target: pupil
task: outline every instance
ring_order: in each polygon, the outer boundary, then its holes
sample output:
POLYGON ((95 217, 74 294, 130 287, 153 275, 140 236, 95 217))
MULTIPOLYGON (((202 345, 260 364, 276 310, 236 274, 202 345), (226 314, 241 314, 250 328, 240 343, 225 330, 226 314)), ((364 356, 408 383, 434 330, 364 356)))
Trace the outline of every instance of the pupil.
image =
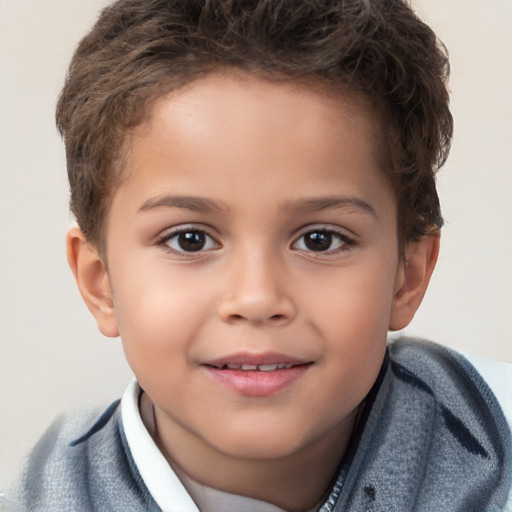
POLYGON ((315 251, 323 251, 327 250, 331 247, 332 241, 332 236, 330 233, 322 232, 309 233, 311 234, 306 235, 305 240, 305 244, 308 249, 315 251))
POLYGON ((197 251, 201 250, 204 246, 206 241, 204 233, 195 231, 193 232, 180 233, 178 237, 178 242, 181 248, 186 251, 197 251))

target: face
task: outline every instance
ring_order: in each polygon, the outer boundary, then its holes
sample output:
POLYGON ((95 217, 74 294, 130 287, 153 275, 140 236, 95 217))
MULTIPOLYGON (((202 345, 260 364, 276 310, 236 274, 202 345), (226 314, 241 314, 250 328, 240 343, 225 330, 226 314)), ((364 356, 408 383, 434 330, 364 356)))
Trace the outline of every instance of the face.
POLYGON ((351 427, 355 410, 374 383, 383 359, 390 316, 400 270, 395 202, 378 163, 375 123, 360 97, 268 82, 242 75, 212 75, 157 101, 149 122, 135 130, 127 157, 126 179, 114 195, 107 221, 106 254, 116 322, 128 360, 142 387, 154 402, 160 434, 178 457, 182 445, 231 457, 274 458, 295 454, 331 434, 351 427))

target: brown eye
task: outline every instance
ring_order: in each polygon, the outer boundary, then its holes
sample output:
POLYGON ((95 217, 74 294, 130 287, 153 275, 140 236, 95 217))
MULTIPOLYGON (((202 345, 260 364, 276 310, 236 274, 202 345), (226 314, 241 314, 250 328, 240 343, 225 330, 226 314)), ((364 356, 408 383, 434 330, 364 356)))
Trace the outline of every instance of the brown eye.
POLYGON ((332 233, 326 232, 312 232, 304 235, 304 244, 309 250, 314 251, 325 251, 330 249, 332 245, 333 239, 332 233))
POLYGON ((203 230, 189 229, 180 230, 176 230, 165 237, 160 243, 161 244, 166 246, 175 253, 192 253, 210 250, 218 247, 218 245, 214 239, 203 230))
POLYGON ((196 231, 191 231, 189 232, 184 232, 177 235, 177 242, 180 248, 185 251, 189 252, 193 252, 202 250, 206 243, 206 236, 204 232, 196 231))
POLYGON ((347 250, 350 246, 354 245, 354 241, 343 233, 328 229, 313 229, 304 233, 293 243, 292 248, 300 251, 318 253, 326 253, 326 255, 334 255, 342 251, 347 250))

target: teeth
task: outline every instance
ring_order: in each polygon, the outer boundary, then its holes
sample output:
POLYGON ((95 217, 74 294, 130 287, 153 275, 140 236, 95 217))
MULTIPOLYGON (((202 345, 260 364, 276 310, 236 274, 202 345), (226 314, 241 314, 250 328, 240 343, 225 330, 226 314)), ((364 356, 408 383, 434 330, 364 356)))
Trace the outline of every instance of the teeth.
POLYGON ((246 371, 256 370, 258 369, 258 365, 242 364, 241 366, 241 370, 246 371))
POLYGON ((290 363, 268 364, 255 365, 251 364, 239 364, 227 363, 217 368, 221 369, 249 371, 257 371, 268 372, 278 370, 291 368, 295 365, 290 363))
POLYGON ((273 371, 277 369, 279 365, 275 364, 270 364, 272 365, 258 365, 258 370, 266 372, 267 371, 273 371))

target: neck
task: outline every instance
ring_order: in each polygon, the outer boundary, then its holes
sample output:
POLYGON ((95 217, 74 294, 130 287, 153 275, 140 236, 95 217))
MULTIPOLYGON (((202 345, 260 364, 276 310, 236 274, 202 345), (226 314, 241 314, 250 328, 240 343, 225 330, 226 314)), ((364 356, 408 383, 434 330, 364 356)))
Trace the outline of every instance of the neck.
POLYGON ((327 496, 337 475, 337 470, 349 440, 357 413, 356 409, 338 425, 308 446, 288 455, 276 458, 245 458, 237 457, 218 451, 175 423, 166 423, 164 417, 151 403, 149 398, 144 392, 141 407, 143 420, 157 445, 172 466, 200 484, 229 493, 245 496, 268 502, 289 511, 308 511, 320 505, 327 496))

